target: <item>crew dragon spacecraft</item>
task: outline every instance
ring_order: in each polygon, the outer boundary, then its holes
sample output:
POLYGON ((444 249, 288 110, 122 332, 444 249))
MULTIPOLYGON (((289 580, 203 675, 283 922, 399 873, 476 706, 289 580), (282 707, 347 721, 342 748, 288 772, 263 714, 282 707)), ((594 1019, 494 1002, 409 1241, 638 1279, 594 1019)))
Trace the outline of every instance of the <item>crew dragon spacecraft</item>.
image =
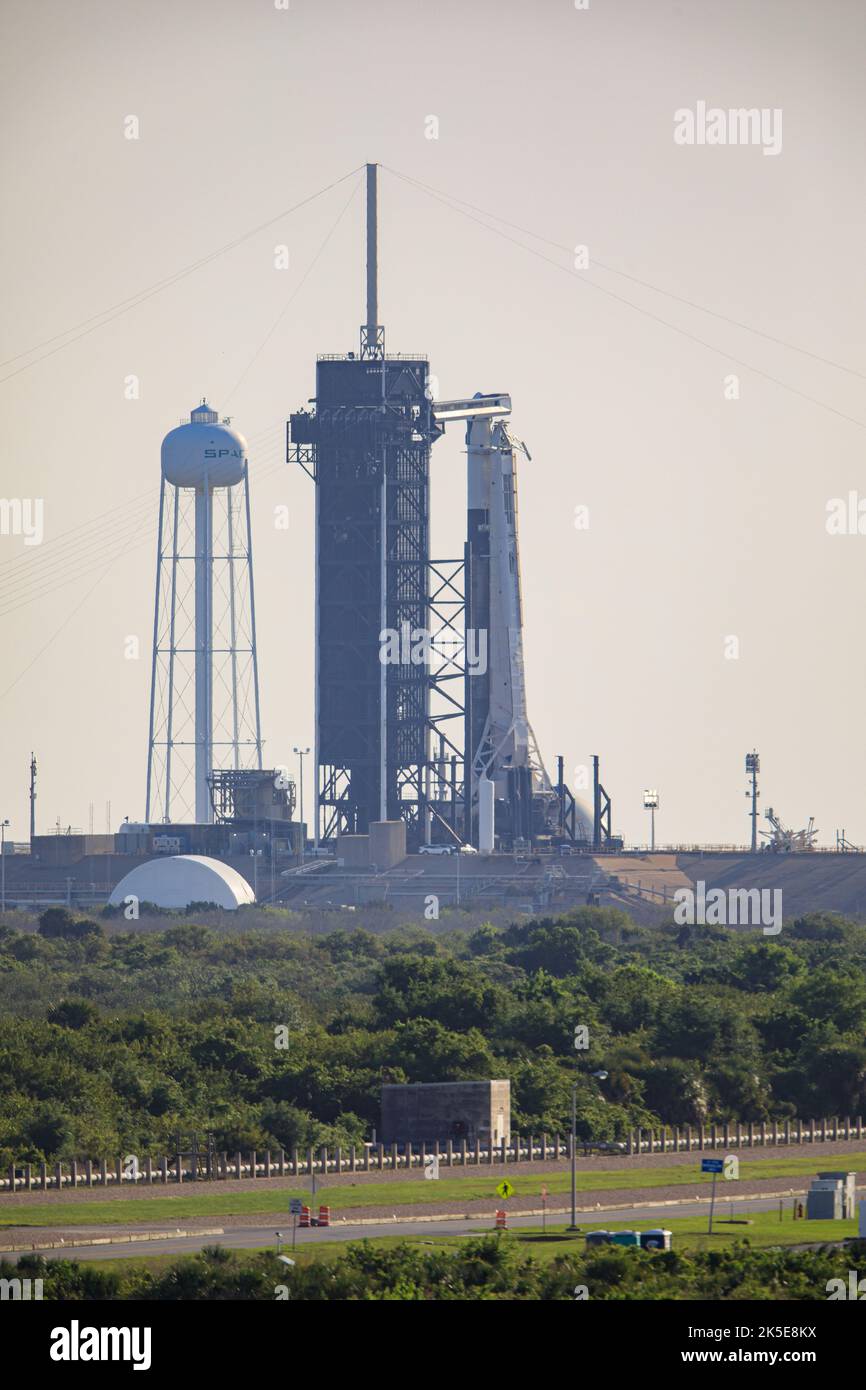
POLYGON ((564 779, 560 756, 556 786, 548 778, 527 717, 516 499, 516 457, 526 449, 509 432, 510 398, 502 393, 449 401, 433 400, 426 356, 385 353, 385 330, 378 322, 377 241, 377 165, 367 165, 367 314, 358 352, 318 356, 313 407, 290 415, 286 459, 301 466, 315 484, 316 587, 315 768, 314 841, 367 831, 372 822, 401 818, 407 824, 407 844, 473 845, 487 851, 545 838, 584 840, 588 828, 564 779), (464 555, 456 560, 430 560, 429 509, 431 448, 451 421, 466 425, 469 511, 464 555), (421 632, 457 641, 463 652, 434 662, 415 659, 413 642, 392 641, 396 634, 421 632), (469 644, 486 656, 485 660, 468 660, 469 644))

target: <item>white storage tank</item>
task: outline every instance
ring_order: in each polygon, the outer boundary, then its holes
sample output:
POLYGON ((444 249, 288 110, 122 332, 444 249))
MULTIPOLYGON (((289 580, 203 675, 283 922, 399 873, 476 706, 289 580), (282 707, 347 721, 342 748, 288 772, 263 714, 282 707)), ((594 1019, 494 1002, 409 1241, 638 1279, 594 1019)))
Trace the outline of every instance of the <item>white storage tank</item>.
POLYGON ((159 522, 146 803, 146 820, 213 822, 210 780, 215 767, 262 767, 249 494, 246 439, 203 400, 191 411, 189 421, 170 431, 162 441, 159 522), (194 767, 186 753, 194 748, 194 767))
POLYGON ((162 441, 161 456, 162 473, 167 482, 177 487, 203 489, 206 481, 209 489, 235 486, 242 480, 247 456, 247 444, 245 438, 227 423, 219 423, 218 413, 203 402, 190 412, 190 420, 169 432, 162 441))

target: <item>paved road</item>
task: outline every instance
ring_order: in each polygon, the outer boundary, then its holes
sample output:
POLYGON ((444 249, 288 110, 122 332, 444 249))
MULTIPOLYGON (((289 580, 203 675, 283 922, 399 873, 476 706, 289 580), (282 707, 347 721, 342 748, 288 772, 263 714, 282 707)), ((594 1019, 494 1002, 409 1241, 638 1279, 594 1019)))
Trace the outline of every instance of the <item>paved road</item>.
MULTIPOLYGON (((163 1240, 73 1247, 40 1252, 47 1258, 68 1258, 85 1261, 95 1261, 169 1254, 173 1255, 194 1253, 205 1246, 215 1244, 234 1249, 254 1249, 276 1244, 273 1229, 264 1227, 235 1228, 227 1229, 223 1236, 201 1234, 167 1238, 163 1240)), ((478 1234, 493 1229, 492 1215, 486 1218, 443 1221, 393 1222, 360 1225, 339 1223, 326 1229, 297 1230, 297 1245, 388 1236, 428 1237, 478 1234)), ((675 1206, 644 1204, 603 1213, 594 1210, 578 1211, 578 1224, 608 1223, 615 1228, 634 1222, 662 1225, 672 1217, 708 1216, 708 1203, 684 1202, 675 1206)), ((778 1209, 779 1197, 771 1197, 737 1202, 734 1215, 778 1209)), ((510 1228, 541 1225, 539 1215, 515 1216, 509 1219, 510 1228)), ((548 1214, 549 1225, 562 1225, 567 1218, 560 1211, 548 1214)), ((716 1205, 716 1220, 726 1217, 730 1208, 720 1198, 716 1205)), ((291 1226, 288 1220, 283 1228, 284 1248, 290 1243, 291 1226)))

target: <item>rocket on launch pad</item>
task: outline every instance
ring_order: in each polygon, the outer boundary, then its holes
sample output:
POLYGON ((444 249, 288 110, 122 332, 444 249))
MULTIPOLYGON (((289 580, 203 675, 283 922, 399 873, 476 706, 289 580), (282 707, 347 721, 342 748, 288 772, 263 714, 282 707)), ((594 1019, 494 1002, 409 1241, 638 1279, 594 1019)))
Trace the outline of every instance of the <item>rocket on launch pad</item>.
POLYGON ((509 430, 510 395, 479 393, 471 399, 432 403, 436 422, 466 420, 468 504, 465 556, 465 632, 486 634, 487 662, 467 669, 465 708, 466 837, 483 848, 491 828, 485 825, 485 806, 495 806, 496 830, 513 840, 532 841, 557 814, 559 799, 550 782, 528 718, 523 648, 523 619, 518 536, 516 459, 519 452, 530 458, 526 445, 514 438, 509 430), (484 785, 485 779, 493 783, 492 797, 484 785))

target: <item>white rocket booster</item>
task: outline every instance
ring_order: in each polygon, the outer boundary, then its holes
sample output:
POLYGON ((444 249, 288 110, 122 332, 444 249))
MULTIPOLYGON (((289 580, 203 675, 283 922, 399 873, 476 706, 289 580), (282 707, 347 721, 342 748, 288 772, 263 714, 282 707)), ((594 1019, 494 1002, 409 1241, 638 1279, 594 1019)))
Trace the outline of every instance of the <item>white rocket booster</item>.
POLYGON ((485 727, 476 728, 475 746, 467 750, 476 776, 485 771, 495 774, 502 766, 516 768, 530 765, 530 746, 522 640, 522 603, 517 524, 515 446, 502 421, 485 418, 472 421, 467 428, 470 595, 470 623, 486 631, 487 653, 487 686, 485 727))
POLYGON ((517 514, 516 457, 519 450, 529 457, 526 447, 511 437, 506 419, 512 408, 508 394, 478 394, 474 398, 434 403, 434 415, 440 424, 458 420, 466 421, 468 480, 467 542, 465 556, 465 601, 467 650, 471 641, 476 652, 486 649, 486 663, 467 661, 465 761, 468 825, 477 823, 479 782, 490 779, 496 800, 509 804, 510 834, 530 838, 533 798, 540 794, 554 796, 528 720, 523 649, 523 624, 517 514))

